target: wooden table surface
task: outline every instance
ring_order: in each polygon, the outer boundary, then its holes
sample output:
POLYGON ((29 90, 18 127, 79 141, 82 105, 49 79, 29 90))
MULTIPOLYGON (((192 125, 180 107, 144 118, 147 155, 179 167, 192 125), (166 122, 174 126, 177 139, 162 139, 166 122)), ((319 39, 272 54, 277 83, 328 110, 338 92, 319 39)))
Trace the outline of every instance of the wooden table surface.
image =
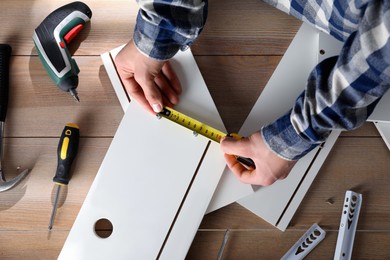
MULTIPOLYGON (((16 188, 0 194, 0 259, 56 259, 91 185, 123 115, 121 108, 103 66, 99 55, 126 42, 131 38, 137 9, 136 1, 124 0, 85 0, 93 12, 92 22, 77 36, 70 47, 80 68, 78 93, 82 102, 76 103, 71 96, 61 91, 53 85, 37 56, 32 39, 33 30, 51 11, 69 2, 60 0, 1 0, 0 5, 1 28, 0 33, 0 43, 8 43, 14 48, 11 63, 10 97, 6 125, 3 166, 7 180, 16 175, 18 167, 31 169, 29 176, 16 188), (52 233, 47 231, 55 192, 52 179, 57 163, 56 152, 59 135, 67 122, 78 123, 82 132, 79 154, 74 164, 73 177, 60 202, 52 233)), ((287 231, 282 232, 235 203, 205 216, 188 254, 187 259, 216 259, 226 229, 231 231, 223 256, 224 259, 279 259, 313 223, 317 223, 327 231, 326 237, 307 259, 332 259, 334 252, 345 191, 350 189, 363 194, 363 200, 353 252, 353 259, 390 259, 390 253, 390 175, 389 151, 372 123, 366 123, 362 128, 341 135, 295 215, 287 231)), ((207 24, 201 36, 192 48, 194 55, 222 118, 229 132, 238 131, 255 101, 261 92, 301 24, 299 21, 257 0, 214 0, 209 2, 209 16, 207 24)))

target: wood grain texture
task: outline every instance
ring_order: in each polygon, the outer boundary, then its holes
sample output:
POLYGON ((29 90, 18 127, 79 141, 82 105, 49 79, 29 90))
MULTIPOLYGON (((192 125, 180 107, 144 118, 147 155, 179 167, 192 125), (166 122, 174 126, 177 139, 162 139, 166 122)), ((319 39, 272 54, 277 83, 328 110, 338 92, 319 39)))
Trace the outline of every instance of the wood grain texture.
MULTIPOLYGON (((304 233, 307 230, 289 230, 283 233, 278 233, 271 230, 231 230, 228 241, 226 244, 222 259, 246 259, 250 260, 261 259, 280 259, 295 243, 304 233)), ((382 245, 390 243, 390 236, 385 232, 378 231, 366 232, 357 231, 353 250, 352 259, 388 259, 390 256, 390 248, 382 245)), ((222 241, 224 230, 200 230, 197 234, 190 252, 188 254, 188 259, 215 259, 218 254, 222 241)), ((333 259, 337 238, 337 231, 326 231, 326 238, 304 259, 333 259)))
POLYGON ((209 8, 208 21, 201 36, 195 43, 193 48, 195 55, 283 55, 285 51, 301 25, 301 22, 294 18, 283 13, 261 1, 254 0, 238 1, 222 1, 218 0, 209 2, 209 8))
MULTIPOLYGON (((94 13, 90 22, 69 46, 81 70, 78 91, 82 102, 78 105, 69 95, 57 89, 46 74, 33 46, 32 35, 34 28, 54 9, 69 2, 64 0, 1 0, 0 5, 0 16, 2 20, 0 42, 12 45, 10 100, 6 126, 4 167, 5 177, 9 179, 16 175, 18 167, 32 169, 30 175, 16 188, 0 194, 0 259, 56 259, 69 232, 121 120, 123 113, 98 55, 127 42, 131 38, 137 11, 136 1, 126 0, 85 0, 94 13), (81 140, 79 154, 74 164, 72 179, 67 189, 63 189, 53 231, 49 234, 47 229, 54 197, 54 186, 52 180, 57 163, 56 152, 59 135, 67 122, 79 123, 81 130, 81 140)), ((187 257, 189 259, 216 259, 226 228, 232 231, 222 259, 279 259, 315 221, 328 232, 323 242, 309 255, 308 259, 329 259, 333 257, 344 196, 347 189, 363 193, 363 203, 355 243, 353 259, 390 259, 390 230, 389 175, 389 152, 372 123, 367 123, 362 127, 353 131, 342 133, 299 208, 286 232, 281 232, 235 203, 205 216, 187 257)), ((238 131, 301 24, 301 22, 257 0, 234 1, 230 0, 214 0, 209 3, 208 21, 201 35, 192 48, 197 62, 227 129, 232 132, 238 131)), ((98 227, 106 232, 107 226, 98 227)))
MULTIPOLYGON (((16 170, 19 165, 23 169, 28 168, 32 170, 23 182, 12 190, 0 194, 0 217, 1 221, 0 228, 1 231, 46 231, 52 208, 56 190, 52 179, 55 173, 57 165, 57 149, 59 138, 12 138, 6 139, 5 146, 4 171, 7 179, 16 174, 16 170)), ((53 231, 64 229, 69 231, 73 223, 111 142, 112 138, 81 138, 80 142, 78 155, 75 160, 72 166, 72 177, 69 185, 61 189, 61 196, 53 231)), ((59 136, 62 132, 63 126, 59 131, 59 136)))

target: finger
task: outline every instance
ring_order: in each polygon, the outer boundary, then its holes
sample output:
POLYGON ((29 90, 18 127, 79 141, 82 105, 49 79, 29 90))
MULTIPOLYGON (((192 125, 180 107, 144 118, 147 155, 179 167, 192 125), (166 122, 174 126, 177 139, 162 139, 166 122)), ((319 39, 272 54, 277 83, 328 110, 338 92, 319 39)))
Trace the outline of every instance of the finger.
POLYGON ((164 106, 168 106, 169 107, 174 108, 174 104, 172 104, 169 100, 164 94, 165 93, 162 93, 162 97, 164 106))
POLYGON ((178 95, 180 95, 182 91, 182 87, 179 79, 172 66, 170 62, 168 62, 170 61, 166 62, 162 68, 162 71, 164 75, 170 83, 173 89, 176 93, 178 95))
POLYGON ((251 184, 264 186, 268 186, 274 183, 278 179, 273 176, 265 175, 258 172, 254 169, 244 167, 244 166, 235 159, 235 156, 225 154, 225 159, 229 168, 237 178, 237 179, 243 183, 247 184, 251 184))
POLYGON ((236 155, 244 157, 251 157, 252 153, 251 152, 249 148, 248 150, 249 144, 250 144, 248 139, 247 138, 243 138, 239 140, 230 137, 226 137, 222 139, 221 144, 221 148, 223 152, 227 154, 236 155))
POLYGON ((150 113, 154 115, 156 114, 151 107, 147 99, 146 99, 142 89, 134 79, 135 78, 131 78, 129 79, 123 80, 123 83, 125 87, 125 89, 129 96, 133 98, 135 100, 145 109, 150 113))
POLYGON ((172 87, 171 84, 163 74, 164 73, 159 73, 155 79, 154 82, 155 80, 156 85, 160 88, 162 95, 163 95, 168 99, 170 103, 175 105, 176 104, 179 102, 179 98, 178 95, 172 87))
POLYGON ((163 107, 163 103, 162 96, 160 90, 156 84, 154 83, 154 79, 146 78, 142 79, 138 78, 137 74, 135 74, 135 79, 140 86, 141 86, 146 99, 151 107, 155 113, 160 113, 163 107))
POLYGON ((253 170, 248 169, 236 160, 235 156, 229 155, 230 154, 225 154, 225 159, 229 168, 237 178, 239 180, 244 183, 248 183, 246 184, 252 183, 253 175, 253 170))

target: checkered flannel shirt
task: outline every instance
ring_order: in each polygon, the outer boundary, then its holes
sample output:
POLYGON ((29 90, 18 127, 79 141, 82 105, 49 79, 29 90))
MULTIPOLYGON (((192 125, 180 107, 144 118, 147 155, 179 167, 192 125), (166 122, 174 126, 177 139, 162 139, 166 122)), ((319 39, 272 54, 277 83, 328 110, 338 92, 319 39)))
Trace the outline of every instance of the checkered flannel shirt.
MULTIPOLYGON (((304 91, 297 99, 292 109, 275 121, 261 128, 261 133, 268 147, 281 157, 288 160, 297 160, 326 140, 332 130, 352 130, 362 125, 373 110, 379 100, 390 87, 390 45, 389 41, 390 23, 390 1, 386 0, 305 0, 264 0, 269 4, 305 22, 309 23, 333 36, 344 44, 339 56, 326 59, 315 67, 309 75, 304 91)), ((197 38, 205 23, 207 14, 207 1, 197 0, 138 0, 140 8, 134 33, 134 41, 138 49, 145 54, 155 59, 164 60, 171 58, 176 52, 189 46, 197 38)))

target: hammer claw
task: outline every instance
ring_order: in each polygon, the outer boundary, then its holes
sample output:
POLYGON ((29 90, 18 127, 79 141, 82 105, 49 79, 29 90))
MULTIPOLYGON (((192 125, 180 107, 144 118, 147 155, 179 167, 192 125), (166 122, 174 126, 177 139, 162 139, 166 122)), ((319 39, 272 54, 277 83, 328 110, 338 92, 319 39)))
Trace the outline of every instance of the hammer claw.
POLYGON ((6 182, 2 174, 2 172, 0 169, 0 192, 6 191, 14 187, 15 186, 25 178, 29 172, 29 171, 30 170, 26 169, 18 175, 12 179, 6 182))
POLYGON ((12 49, 10 45, 6 44, 0 44, 0 192, 2 192, 10 189, 22 181, 24 177, 28 174, 29 170, 27 169, 11 180, 7 182, 4 178, 2 169, 3 149, 3 145, 4 131, 5 127, 4 127, 6 116, 7 109, 8 105, 9 79, 9 73, 10 61, 12 49))

